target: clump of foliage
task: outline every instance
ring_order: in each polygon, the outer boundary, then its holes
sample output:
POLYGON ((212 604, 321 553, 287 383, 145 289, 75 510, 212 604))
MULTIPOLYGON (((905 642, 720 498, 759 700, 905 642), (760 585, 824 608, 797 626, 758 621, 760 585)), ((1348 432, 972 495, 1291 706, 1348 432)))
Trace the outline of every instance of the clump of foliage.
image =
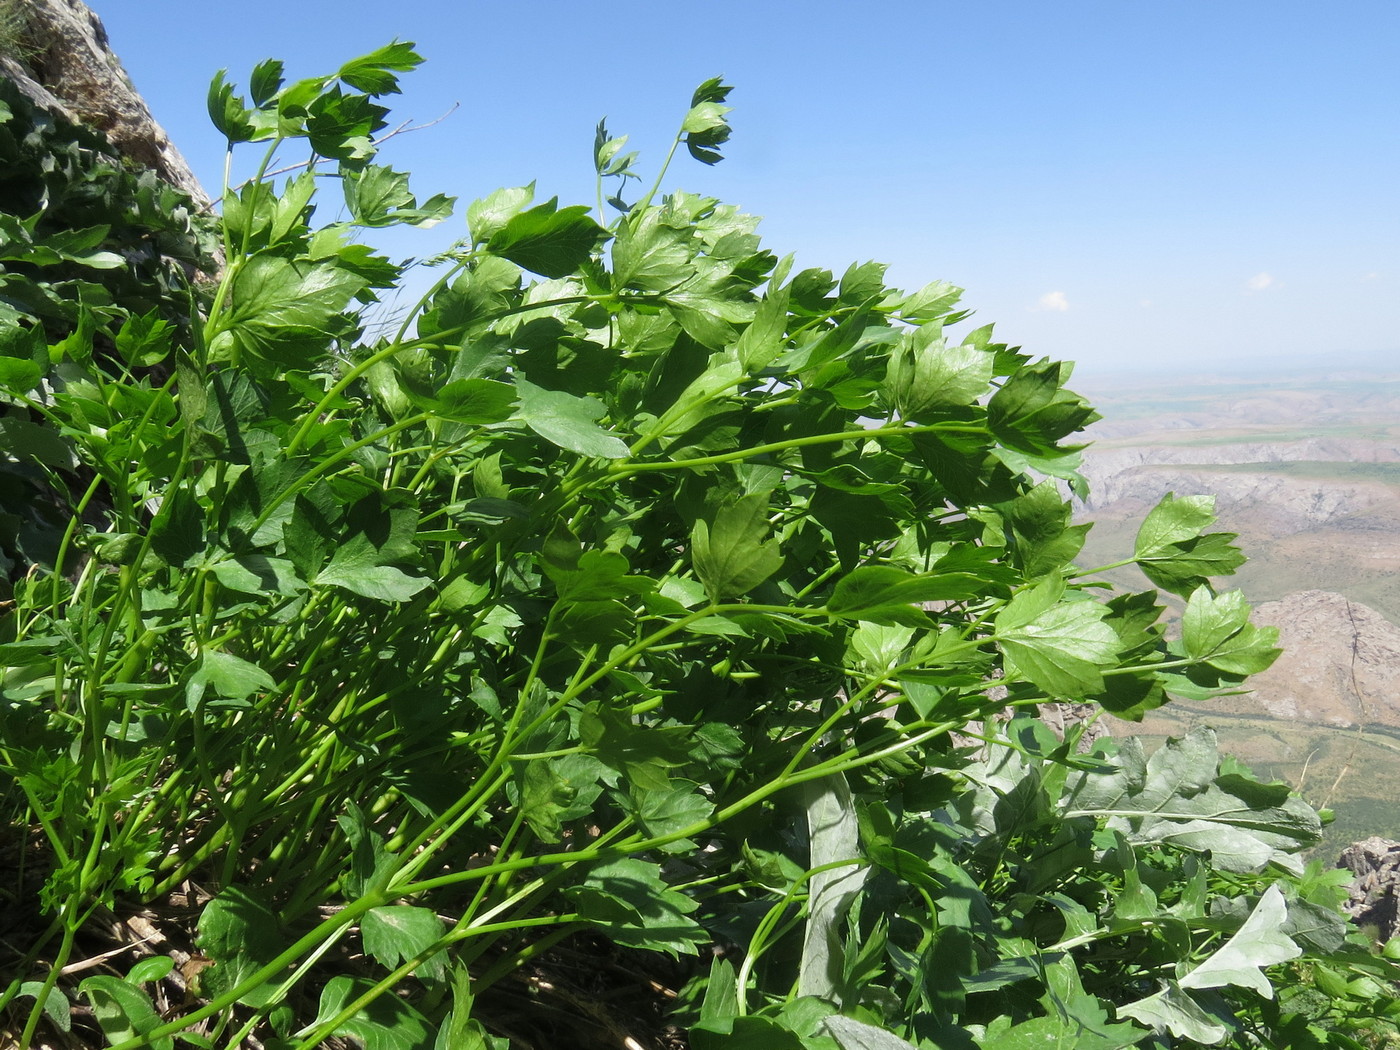
MULTIPOLYGON (((165 350, 141 350, 142 340, 152 334, 158 347, 173 337, 186 341, 201 312, 201 285, 190 280, 213 272, 216 229, 212 217, 201 216, 190 200, 148 171, 129 169, 100 134, 38 108, 7 79, 0 78, 0 382, 30 391, 53 369, 58 376, 72 367, 94 367, 107 376, 114 358, 137 370, 156 364, 165 350)), ((42 475, 44 468, 64 470, 77 464, 70 450, 12 400, 0 417, 0 445, 11 454, 0 458, 0 597, 8 596, 7 577, 37 563, 52 565, 58 537, 78 498, 42 475)), ((0 20, 23 17, 23 10, 0 7, 0 20)))
MULTIPOLYGON (((0 388, 13 413, 29 412, 64 458, 19 445, 9 454, 63 481, 82 462, 109 509, 98 526, 73 516, 45 570, 24 577, 0 617, 0 752, 10 827, 35 829, 51 862, 36 893, 11 903, 45 915, 2 998, 25 1046, 84 1001, 112 1047, 313 1047, 335 1036, 377 1047, 503 1047, 476 998, 573 933, 593 929, 625 948, 687 957, 718 944, 677 1008, 693 1047, 891 1048, 1373 1045, 1391 1034, 1393 965, 1346 930, 1336 875, 1300 863, 1320 819, 1283 785, 1260 783, 1198 732, 1148 757, 1134 740, 1085 754, 1032 717, 1048 701, 1089 701, 1131 719, 1175 696, 1195 702, 1234 688, 1277 656, 1273 631, 1252 625, 1244 598, 1211 586, 1243 561, 1203 497, 1166 497, 1144 522, 1133 558, 1153 587, 1121 594, 1075 563, 1083 538, 1061 485, 1083 491, 1074 436, 1095 417, 1059 365, 996 342, 990 325, 953 338, 960 290, 937 282, 909 295, 886 287, 880 265, 801 271, 762 248, 753 218, 711 198, 653 188, 606 219, 603 183, 641 178, 624 140, 598 127, 599 215, 513 187, 467 206, 467 238, 439 260, 442 275, 393 333, 369 338, 361 311, 404 274, 356 238, 362 230, 447 219, 454 202, 420 198, 375 152, 388 96, 419 56, 398 42, 321 77, 286 84, 275 60, 254 69, 246 99, 216 78, 209 109, 230 143, 268 143, 258 176, 223 196, 223 282, 196 326, 127 318, 108 358, 80 338, 0 340, 0 388), (154 954, 127 968, 63 974, 93 920, 195 885, 212 893, 197 920, 205 969, 161 1012, 174 961, 154 954), (274 152, 306 148, 308 167, 280 182, 267 176, 274 152), (1167 638, 1159 589, 1185 600, 1179 636, 1167 638), (332 186, 348 219, 321 222, 317 201, 332 186)), ((729 134, 724 83, 700 86, 675 142, 712 164, 729 134)))

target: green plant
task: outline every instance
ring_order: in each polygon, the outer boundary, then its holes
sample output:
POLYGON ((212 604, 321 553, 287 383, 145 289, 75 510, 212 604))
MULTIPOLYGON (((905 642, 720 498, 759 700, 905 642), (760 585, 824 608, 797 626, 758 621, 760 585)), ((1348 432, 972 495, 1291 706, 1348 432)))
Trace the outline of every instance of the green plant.
MULTIPOLYGON (((666 165, 641 200, 601 226, 585 209, 505 188, 467 206, 468 238, 437 261, 442 276, 391 335, 367 338, 359 309, 402 278, 402 268, 356 241, 356 232, 395 224, 425 225, 448 217, 452 202, 411 193, 407 177, 379 163, 380 99, 420 59, 396 42, 327 76, 285 84, 278 61, 253 72, 247 100, 214 80, 209 111, 231 146, 268 143, 258 175, 227 190, 222 215, 226 271, 186 344, 133 316, 120 328, 120 360, 77 345, 6 342, 9 404, 30 413, 110 508, 100 526, 67 525, 50 571, 28 575, 0 620, 0 761, 15 826, 36 826, 53 861, 37 896, 45 914, 3 1002, 22 1003, 19 1043, 29 1046, 42 1023, 66 1024, 73 995, 86 997, 107 1040, 118 1047, 313 1046, 338 1035, 371 1047, 494 1047, 476 998, 581 930, 600 930, 619 946, 685 956, 715 941, 730 947, 685 993, 692 1046, 853 1047, 1255 1043, 1357 1046, 1332 1018, 1384 1026, 1390 963, 1347 943, 1333 881, 1295 856, 1314 840, 1318 817, 1287 791, 1222 763, 1208 738, 1193 736, 1148 761, 1131 743, 1116 756, 1055 740, 1033 718, 996 719, 1052 700, 1094 701, 1129 718, 1170 696, 1202 701, 1273 661, 1273 632, 1253 626, 1240 594, 1215 591, 1242 559, 1214 524, 1209 499, 1167 497, 1143 525, 1133 559, 1154 585, 1188 599, 1180 638, 1167 640, 1154 591, 1113 595, 1074 564, 1086 527, 1069 523, 1078 447, 1066 443, 1095 416, 1064 384, 1069 369, 996 343, 989 326, 953 341, 959 290, 940 282, 909 295, 885 287, 882 267, 794 272, 760 245, 754 220, 717 200, 676 192, 657 201, 666 165), (168 976, 159 962, 75 985, 61 977, 93 915, 157 899, 194 880, 214 893, 198 918, 202 973, 197 999, 162 1017, 148 989, 168 976), (266 175, 273 153, 304 143, 307 168, 278 184, 266 175), (350 218, 316 224, 317 191, 336 184, 350 218), (1347 998, 1319 1003, 1303 994, 1326 973, 1347 998), (152 380, 131 364, 172 363, 152 380)), ((671 151, 717 161, 725 139, 728 86, 708 80, 697 91, 671 151)), ((601 125, 594 145, 602 216, 605 178, 638 179, 634 156, 601 125)), ((18 449, 33 465, 62 475, 57 457, 18 449)))

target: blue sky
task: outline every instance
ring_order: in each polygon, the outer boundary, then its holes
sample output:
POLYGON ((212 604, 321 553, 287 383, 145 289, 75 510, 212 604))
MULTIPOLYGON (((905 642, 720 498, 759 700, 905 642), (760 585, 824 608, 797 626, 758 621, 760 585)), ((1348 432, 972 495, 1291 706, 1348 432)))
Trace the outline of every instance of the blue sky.
MULTIPOLYGON (((457 108, 435 128, 397 138, 384 153, 389 164, 413 172, 420 197, 443 191, 469 201, 499 187, 537 180, 541 195, 592 203, 591 134, 599 117, 641 151, 644 171, 659 165, 696 83, 721 72, 732 85, 734 138, 715 169, 678 158, 668 185, 710 194, 761 215, 768 247, 833 271, 869 258, 890 264, 890 281, 908 289, 939 277, 963 286, 978 323, 996 321, 1000 336, 1036 354, 1078 360, 1080 381, 1119 371, 1255 370, 1318 362, 1400 367, 1400 2, 1359 0, 1324 5, 1300 0, 980 0, 871 3, 763 2, 650 3, 292 0, 91 0, 136 86, 211 192, 220 188, 224 144, 205 117, 205 87, 219 67, 243 85, 254 62, 281 57, 293 78, 323 73, 394 38, 415 41, 428 63, 405 79, 393 116, 425 122, 457 108)), ((388 245, 399 255, 430 255, 464 232, 460 218, 388 245)))

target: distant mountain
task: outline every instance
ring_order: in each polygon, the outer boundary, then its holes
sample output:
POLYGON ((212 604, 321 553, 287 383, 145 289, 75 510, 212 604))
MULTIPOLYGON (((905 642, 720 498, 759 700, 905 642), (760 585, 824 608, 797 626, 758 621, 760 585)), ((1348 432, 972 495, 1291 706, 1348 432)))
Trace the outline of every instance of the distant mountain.
MULTIPOLYGON (((1130 554, 1137 526, 1165 492, 1215 494, 1220 528, 1240 534, 1239 544, 1250 561, 1221 587, 1240 587, 1256 607, 1256 620, 1279 626, 1284 654, 1271 670, 1251 680, 1252 693, 1203 703, 1176 703, 1150 715, 1142 725, 1114 724, 1115 734, 1178 735, 1197 722, 1216 726, 1223 745, 1261 772, 1299 785, 1311 802, 1338 808, 1335 846, 1373 833, 1400 839, 1400 834, 1400 640, 1400 377, 1341 378, 1318 373, 1272 381, 1200 378, 1187 383, 1137 385, 1090 391, 1104 419, 1093 428, 1083 470, 1093 487, 1082 517, 1095 523, 1083 555, 1084 565, 1110 564, 1130 554)), ((1120 570, 1114 578, 1125 587, 1145 586, 1134 570, 1120 570)))
POLYGON ((1278 626, 1285 655, 1270 669, 1251 680, 1253 694, 1214 701, 1222 711, 1249 713, 1338 727, 1393 726, 1400 730, 1400 628, 1376 611, 1341 594, 1307 590, 1259 606, 1255 612, 1256 622, 1278 626))

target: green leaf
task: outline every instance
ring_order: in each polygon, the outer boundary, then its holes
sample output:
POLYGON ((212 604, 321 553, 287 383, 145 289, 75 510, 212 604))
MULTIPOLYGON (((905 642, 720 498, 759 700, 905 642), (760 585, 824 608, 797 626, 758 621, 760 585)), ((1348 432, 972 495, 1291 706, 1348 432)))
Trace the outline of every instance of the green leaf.
POLYGON ((1168 1030, 1176 1037, 1188 1039, 1203 1045, 1216 1045, 1224 1042, 1235 1028, 1235 1022, 1214 1012, 1208 1012, 1174 982, 1166 982, 1161 990, 1143 999, 1117 1007, 1118 1013, 1136 1020, 1159 1031, 1168 1030))
POLYGON ((126 981, 135 985, 162 980, 174 970, 174 960, 170 956, 156 955, 140 960, 133 965, 127 974, 126 981))
POLYGON ((263 669, 240 657, 214 650, 205 650, 201 653, 199 665, 186 684, 186 704, 193 711, 210 687, 217 696, 240 703, 256 692, 270 691, 276 688, 276 681, 263 669))
MULTIPOLYGON (((113 1044, 142 1038, 163 1023, 150 998, 143 990, 116 977, 107 975, 97 975, 84 979, 79 985, 79 991, 87 997, 92 1005, 93 1014, 105 1037, 113 1044)), ((157 1050, 171 1050, 174 1038, 167 1036, 142 1043, 157 1050)))
POLYGON ((1183 597, 1206 583, 1208 577, 1232 574, 1246 559, 1231 543, 1236 534, 1227 532, 1203 533, 1216 521, 1214 496, 1202 495, 1179 498, 1168 492, 1145 519, 1137 535, 1134 558, 1144 573, 1155 585, 1183 597))
POLYGON ((420 206, 409 188, 409 175, 394 171, 386 166, 370 164, 358 171, 348 170, 342 174, 342 185, 347 205, 355 222, 359 225, 374 228, 405 224, 421 228, 428 228, 451 216, 454 199, 438 194, 420 206))
POLYGON ((411 576, 394 566, 371 564, 350 556, 338 561, 334 558, 313 580, 318 585, 337 586, 363 597, 388 602, 405 602, 431 584, 431 578, 411 576))
POLYGON ((884 388, 903 417, 916 420, 941 410, 971 405, 989 389, 993 370, 993 355, 979 347, 967 345, 947 346, 943 339, 941 322, 923 325, 905 336, 889 359, 884 388))
POLYGON ((670 888, 662 878, 656 864, 629 857, 596 865, 589 870, 582 884, 564 888, 563 893, 570 898, 580 916, 598 926, 612 940, 625 946, 666 952, 674 957, 679 953, 693 954, 699 946, 709 942, 709 935, 689 916, 698 906, 690 898, 670 888))
POLYGON ((585 706, 579 720, 580 742, 603 763, 621 773, 640 791, 666 791, 671 785, 666 771, 685 764, 689 757, 688 741, 691 730, 687 727, 634 724, 629 717, 616 711, 600 700, 585 706))
POLYGON ((699 1025, 710 1031, 722 1034, 731 1030, 734 1019, 739 1016, 738 1011, 737 977, 732 963, 726 959, 715 957, 712 961, 700 1011, 699 1025))
POLYGON ((168 321, 161 319, 153 309, 145 314, 134 314, 128 317, 119 330, 114 341, 118 351, 126 363, 134 367, 150 367, 160 363, 170 352, 172 339, 176 330, 168 321))
MULTIPOLYGON (((649 836, 659 837, 673 834, 708 820, 714 811, 714 805, 695 791, 695 784, 679 781, 668 781, 665 787, 639 791, 636 798, 627 798, 628 808, 649 836)), ((678 852, 694 848, 694 844, 684 839, 665 848, 678 852)))
POLYGON ((395 73, 412 71, 422 64, 423 58, 415 52, 413 43, 395 40, 390 43, 349 61, 342 65, 335 76, 356 89, 372 95, 398 93, 398 79, 395 73))
POLYGON ((521 212, 533 199, 534 182, 524 187, 498 189, 486 197, 469 205, 467 211, 467 221, 473 245, 480 245, 488 242, 505 227, 506 223, 521 212))
POLYGON ((766 539, 770 531, 766 516, 768 501, 766 494, 753 493, 722 506, 715 514, 712 522, 698 519, 692 532, 692 564, 712 601, 718 602, 725 597, 745 594, 777 572, 783 564, 783 556, 778 542, 766 539))
POLYGON ((1010 376, 989 401, 987 407, 987 422, 993 434, 1012 449, 1033 455, 1044 455, 1059 452, 1059 441, 1100 417, 1080 396, 1062 388, 1063 378, 1067 373, 1067 365, 1047 361, 1023 366, 1010 376))
POLYGON ((682 129, 688 151, 693 158, 708 165, 718 163, 722 158, 717 148, 729 139, 731 129, 724 118, 730 107, 723 106, 732 87, 723 83, 719 76, 705 81, 693 92, 691 108, 687 114, 682 129))
POLYGON ((285 596, 293 596, 305 590, 307 585, 298 575, 293 564, 288 560, 260 555, 249 555, 231 560, 219 562, 212 566, 211 570, 222 585, 232 590, 250 594, 276 593, 285 596))
MULTIPOLYGON (((374 999, 331 1027, 324 1035, 348 1037, 357 1041, 367 1050, 424 1050, 432 1044, 433 1034, 426 1020, 419 1011, 402 998, 390 993, 377 995, 374 999)), ((310 1029, 318 1029, 335 1018, 352 1003, 374 987, 374 982, 368 979, 337 976, 330 979, 322 990, 318 1013, 310 1029)))
POLYGON ((1247 675, 1261 672, 1273 664, 1282 651, 1275 645, 1279 633, 1276 627, 1259 628, 1249 623, 1250 607, 1239 590, 1214 597, 1205 585, 1192 592, 1182 619, 1182 644, 1187 656, 1230 674, 1247 675))
MULTIPOLYGON (((66 1033, 71 1031, 71 1007, 67 998, 59 988, 55 986, 48 989, 43 1005, 44 1012, 59 1030, 66 1033)), ((17 995, 23 997, 37 998, 44 990, 44 981, 29 981, 21 984, 17 995)))
POLYGON ((212 79, 207 98, 207 108, 210 119, 216 128, 230 143, 247 141, 252 137, 254 130, 250 120, 251 114, 242 98, 233 96, 233 86, 226 82, 227 70, 219 70, 212 79))
POLYGON ((1286 920, 1287 905, 1276 883, 1268 887, 1242 927, 1210 957, 1178 980, 1182 988, 1212 988, 1234 985, 1250 988, 1265 998, 1273 998, 1273 986, 1262 969, 1302 955, 1302 949, 1281 930, 1286 920))
POLYGON ((1060 804, 1064 816, 1093 816, 1105 818, 1110 829, 1119 830, 1134 845, 1170 844, 1200 852, 1209 851, 1215 865, 1228 872, 1254 872, 1271 863, 1300 872, 1299 851, 1316 842, 1321 830, 1317 815, 1304 801, 1237 774, 1220 774, 1220 757, 1213 729, 1198 728, 1179 739, 1170 739, 1148 760, 1138 738, 1128 738, 1120 744, 1116 770, 1084 770, 1068 777, 1060 804))
POLYGON ((916 628, 929 626, 929 617, 919 606, 925 602, 967 599, 969 582, 980 589, 980 581, 972 581, 964 574, 935 572, 915 574, 893 566, 869 565, 857 568, 840 579, 826 605, 827 613, 835 617, 888 625, 904 625, 916 628))
POLYGON ((605 405, 591 397, 581 397, 561 391, 543 389, 521 378, 516 378, 516 388, 519 394, 518 418, 539 435, 557 446, 592 458, 621 459, 629 455, 628 446, 621 438, 599 426, 595 421, 606 413, 605 405))
POLYGON ((15 394, 26 394, 32 391, 44 374, 42 366, 33 361, 12 357, 0 357, 0 386, 15 394))
POLYGON ((840 1015, 833 1015, 824 1019, 823 1024, 843 1050, 919 1050, 914 1045, 884 1029, 840 1015))
POLYGON ((1119 648, 1118 636, 1104 620, 1108 610, 1095 601, 1062 601, 1064 582, 1056 577, 1014 597, 994 620, 997 641, 1008 663, 1008 673, 1020 674, 1051 696, 1075 699, 1088 697, 1103 690, 1102 671, 1115 663, 1119 648))
POLYGON ((451 421, 473 425, 486 425, 510 418, 516 402, 517 390, 508 384, 486 379, 462 379, 450 383, 441 388, 428 403, 434 414, 451 421))
POLYGON ((352 801, 346 804, 345 811, 337 816, 337 822, 351 848, 348 859, 349 869, 342 879, 343 890, 352 898, 359 897, 373 890, 381 889, 396 867, 397 861, 396 855, 387 849, 383 835, 371 826, 363 810, 352 801))
MULTIPOLYGON (((365 952, 387 969, 392 969, 428 949, 443 936, 444 924, 431 909, 405 905, 394 905, 370 909, 361 921, 361 936, 365 952)), ((421 962, 415 972, 420 977, 431 980, 445 979, 447 972, 447 959, 440 951, 421 962)))
MULTIPOLYGON (((229 992, 279 956, 288 944, 281 920, 264 898, 253 890, 235 885, 227 887, 208 903, 200 917, 198 943, 203 953, 215 963, 200 976, 204 994, 216 996, 229 992)), ((249 1006, 260 1007, 272 1002, 281 978, 275 977, 245 992, 237 1001, 249 1006)))
POLYGON ((251 74, 249 84, 250 97, 254 106, 261 107, 271 100, 282 87, 284 66, 282 60, 268 59, 257 64, 251 74))
POLYGON ((185 567, 195 562, 204 552, 205 539, 203 511, 191 490, 181 487, 168 494, 150 529, 150 549, 167 564, 174 567, 185 567))
POLYGON ((351 300, 368 285, 362 276, 334 264, 293 261, 270 255, 258 255, 246 261, 233 281, 232 306, 226 319, 230 335, 244 350, 283 366, 302 365, 308 352, 319 354, 344 324, 344 313, 351 300))
MULTIPOLYGON (((71 440, 50 429, 14 416, 0 417, 0 445, 8 458, 23 461, 30 461, 64 470, 72 470, 77 466, 77 460, 71 440)), ((11 361, 15 359, 0 359, 0 361, 11 361)))
POLYGON ((568 277, 590 258, 595 248, 607 234, 589 215, 589 209, 583 205, 557 209, 557 197, 511 217, 489 237, 486 247, 488 252, 507 259, 526 269, 550 278, 568 277))
POLYGON ((1046 480, 1013 500, 998 506, 1011 533, 1015 557, 1030 579, 1037 578, 1062 569, 1070 565, 1083 547, 1089 525, 1071 526, 1072 507, 1061 495, 1058 487, 1053 480, 1046 480))

